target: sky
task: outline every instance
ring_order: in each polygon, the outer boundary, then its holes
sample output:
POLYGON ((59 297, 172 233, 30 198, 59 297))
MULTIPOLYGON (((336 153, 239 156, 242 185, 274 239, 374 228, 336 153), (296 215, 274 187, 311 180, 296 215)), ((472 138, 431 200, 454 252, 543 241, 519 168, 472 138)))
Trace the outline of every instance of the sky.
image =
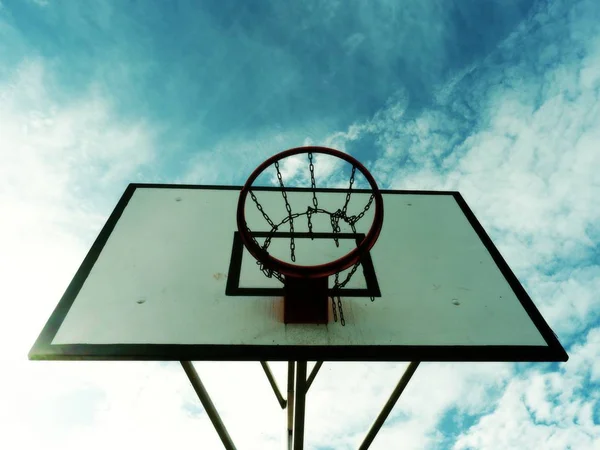
MULTIPOLYGON (((277 151, 303 145, 325 145, 347 152, 367 165, 383 189, 459 190, 570 355, 567 363, 422 363, 371 448, 382 449, 600 449, 600 4, 596 1, 461 0, 248 2, 0 0, 0 295, 4 312, 0 317, 0 344, 5 361, 0 372, 0 447, 15 449, 136 448, 159 449, 181 445, 220 449, 220 441, 177 362, 28 362, 27 353, 128 182, 242 184, 252 169, 277 151)), ((356 449, 405 368, 407 363, 325 363, 309 392, 307 403, 306 447, 312 449, 356 449)), ((195 364, 238 448, 281 448, 285 420, 258 363, 204 363, 195 364)), ((285 365, 272 364, 280 386, 285 384, 285 365)))

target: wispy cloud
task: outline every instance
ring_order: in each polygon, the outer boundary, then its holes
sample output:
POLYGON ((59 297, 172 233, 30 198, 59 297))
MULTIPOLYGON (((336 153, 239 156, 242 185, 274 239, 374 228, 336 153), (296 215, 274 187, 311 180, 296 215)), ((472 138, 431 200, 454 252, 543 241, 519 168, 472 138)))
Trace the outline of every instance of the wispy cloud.
MULTIPOLYGON (((240 184, 261 161, 283 149, 304 144, 323 144, 346 151, 367 164, 383 188, 460 189, 572 356, 566 365, 458 364, 422 364, 372 447, 377 448, 476 448, 595 448, 599 442, 599 290, 600 180, 598 175, 600 131, 600 10, 595 2, 481 2, 474 0, 450 6, 440 1, 347 5, 341 2, 305 2, 292 7, 281 2, 217 7, 144 3, 139 10, 116 1, 91 5, 67 4, 0 8, 0 272, 4 275, 0 293, 8 306, 0 332, 11 366, 0 389, 8 407, 0 411, 4 442, 44 448, 170 447, 192 441, 219 448, 218 438, 177 364, 28 364, 23 358, 127 182, 150 181, 240 184)), ((307 446, 355 449, 401 374, 404 364, 339 364, 324 365, 308 396, 307 446)), ((276 448, 284 428, 283 417, 258 364, 205 364, 198 368, 236 442, 250 448, 276 448)), ((329 181, 337 166, 325 164, 318 177, 329 181)), ((281 386, 285 377, 285 364, 273 364, 281 386)))
MULTIPOLYGON (((453 79, 449 86, 439 88, 443 94, 436 103, 416 115, 408 113, 410 100, 404 92, 398 101, 391 103, 366 124, 355 125, 360 137, 354 137, 346 142, 374 139, 381 156, 373 162, 372 168, 384 185, 393 187, 458 189, 465 194, 478 215, 506 249, 517 270, 525 266, 552 269, 558 261, 563 264, 571 259, 586 260, 593 256, 598 234, 599 209, 591 207, 600 185, 595 168, 600 162, 595 143, 599 139, 600 112, 597 107, 600 59, 600 46, 597 39, 583 40, 575 31, 581 29, 581 22, 590 25, 583 9, 581 15, 564 19, 560 7, 549 14, 545 10, 534 16, 483 61, 462 74, 460 80, 453 79), (521 254, 511 255, 517 242, 527 245, 527 259, 521 254), (552 35, 574 36, 558 45, 552 35), (553 55, 550 65, 548 53, 553 55)), ((596 29, 587 31, 593 36, 599 35, 596 29)))
POLYGON ((600 329, 595 329, 589 333, 583 343, 573 347, 570 362, 556 372, 542 372, 533 370, 510 381, 494 412, 482 418, 469 430, 457 439, 455 449, 483 448, 492 450, 510 448, 532 448, 563 449, 567 448, 590 449, 595 448, 600 440, 600 426, 598 422, 597 412, 600 405, 600 396, 596 388, 600 381, 600 329))
MULTIPOLYGON (((52 72, 43 59, 24 60, 8 77, 0 81, 0 198, 3 219, 0 223, 0 270, 4 275, 0 293, 9 306, 0 333, 4 342, 13 343, 2 350, 14 362, 22 359, 66 285, 112 206, 129 180, 138 177, 138 171, 152 161, 155 150, 152 131, 143 119, 129 124, 113 114, 110 100, 92 87, 75 101, 64 103, 54 96, 52 72)), ((7 381, 0 389, 6 393, 7 387, 25 396, 20 401, 32 406, 36 400, 7 381)), ((12 381, 20 385, 21 373, 12 381)))
MULTIPOLYGON (((371 160, 370 166, 384 187, 412 189, 449 189, 461 191, 528 289, 550 323, 566 342, 576 342, 584 329, 590 333, 584 348, 594 347, 600 308, 596 293, 600 275, 598 268, 599 209, 592 206, 600 193, 600 179, 595 168, 600 165, 596 142, 600 141, 599 85, 600 49, 597 23, 598 9, 590 2, 581 2, 574 8, 556 3, 549 9, 542 7, 483 60, 461 71, 446 84, 440 86, 434 104, 416 113, 411 107, 410 92, 402 91, 369 121, 353 125, 351 138, 342 139, 349 150, 362 149, 361 141, 373 143, 380 156, 371 160)), ((498 407, 491 412, 473 410, 471 414, 485 416, 457 441, 457 448, 514 448, 537 447, 541 441, 545 448, 593 448, 598 442, 597 420, 598 398, 589 394, 598 384, 594 377, 574 375, 570 363, 558 372, 527 371, 512 381, 508 374, 501 378, 502 389, 495 391, 498 407), (554 399, 555 406, 527 406, 521 396, 532 394, 541 382, 545 386, 543 395, 554 399), (571 386, 570 399, 558 393, 571 386), (547 411, 545 423, 538 423, 545 407, 547 411), (536 414, 527 408, 539 408, 536 414)), ((426 441, 415 441, 412 448, 447 446, 453 442, 434 432, 441 419, 437 416, 417 435, 426 441)), ((465 399, 458 398, 446 405, 437 405, 437 411, 448 411, 462 404, 465 399)), ((391 430, 388 445, 400 435, 391 430)))

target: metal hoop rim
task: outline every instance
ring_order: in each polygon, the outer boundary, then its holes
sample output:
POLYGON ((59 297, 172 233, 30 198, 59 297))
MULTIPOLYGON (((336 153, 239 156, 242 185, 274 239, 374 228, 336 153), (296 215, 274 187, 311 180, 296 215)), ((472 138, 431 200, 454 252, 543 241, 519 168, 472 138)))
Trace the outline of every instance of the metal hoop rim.
POLYGON ((383 198, 374 178, 364 165, 348 154, 331 148, 318 146, 307 146, 293 148, 279 153, 267 159, 254 170, 240 191, 237 212, 237 225, 242 241, 252 256, 263 263, 265 267, 291 277, 315 278, 326 277, 340 272, 358 262, 364 253, 370 250, 377 240, 382 229, 384 213, 383 206, 383 198), (326 154, 340 158, 356 167, 368 181, 374 197, 375 211, 371 228, 359 245, 354 249, 336 260, 325 264, 304 266, 288 263, 272 256, 263 250, 251 237, 246 227, 245 214, 245 205, 247 196, 254 182, 267 167, 282 159, 302 153, 319 153, 326 154))

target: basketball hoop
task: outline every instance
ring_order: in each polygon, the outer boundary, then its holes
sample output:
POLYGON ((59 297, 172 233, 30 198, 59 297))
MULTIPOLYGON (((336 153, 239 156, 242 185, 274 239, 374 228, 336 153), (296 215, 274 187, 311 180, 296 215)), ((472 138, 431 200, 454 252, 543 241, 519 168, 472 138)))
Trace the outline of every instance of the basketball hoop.
POLYGON ((250 254, 256 259, 264 273, 269 277, 274 275, 284 283, 285 293, 286 322, 308 322, 327 323, 327 317, 328 277, 336 274, 336 283, 332 289, 334 295, 339 295, 340 284, 337 279, 337 274, 353 266, 353 272, 360 262, 362 256, 371 249, 377 240, 383 224, 383 199, 375 180, 365 166, 349 155, 340 151, 325 147, 309 146, 295 148, 276 154, 259 165, 250 176, 241 190, 237 210, 237 224, 241 239, 250 254), (346 254, 331 262, 315 265, 303 265, 286 262, 269 254, 270 237, 266 238, 262 247, 256 240, 246 222, 245 205, 249 194, 271 228, 270 232, 272 236, 285 224, 290 225, 291 237, 292 258, 294 262, 294 242, 293 219, 306 214, 312 231, 311 215, 322 213, 330 215, 334 238, 339 229, 338 223, 342 221, 346 223, 355 231, 355 224, 374 203, 373 221, 369 230, 357 246, 346 254), (317 191, 314 173, 313 154, 325 154, 344 160, 352 166, 352 173, 349 186, 343 207, 333 212, 318 207, 317 191), (287 189, 284 184, 279 167, 279 162, 283 159, 300 154, 307 154, 310 172, 313 204, 307 206, 306 212, 293 214, 287 198, 287 189), (282 195, 286 202, 287 216, 279 223, 274 223, 263 210, 252 190, 253 184, 264 171, 272 165, 276 168, 282 195), (348 216, 347 208, 352 192, 355 173, 358 169, 370 186, 370 198, 362 213, 354 216, 348 216), (317 312, 305 314, 312 297, 319 298, 317 312), (292 313, 289 304, 296 304, 297 311, 292 313), (325 313, 323 313, 322 301, 325 297, 325 313), (309 316, 298 319, 297 314, 309 316))

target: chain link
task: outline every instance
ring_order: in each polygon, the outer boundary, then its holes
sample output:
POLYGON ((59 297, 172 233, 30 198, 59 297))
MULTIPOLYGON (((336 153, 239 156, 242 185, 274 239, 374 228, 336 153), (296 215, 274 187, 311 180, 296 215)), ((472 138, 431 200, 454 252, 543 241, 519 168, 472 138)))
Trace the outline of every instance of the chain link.
POLYGON ((309 168, 311 179, 311 187, 313 195, 313 200, 312 198, 314 208, 318 208, 318 200, 316 196, 316 185, 314 173, 313 155, 312 152, 308 152, 309 168))
MULTIPOLYGON (((331 297, 332 301, 332 306, 334 321, 337 322, 336 305, 335 299, 337 298, 337 309, 339 310, 340 322, 342 326, 345 326, 345 319, 343 313, 343 309, 341 301, 341 297, 338 292, 346 285, 357 270, 360 264, 360 260, 359 262, 355 263, 352 268, 347 275, 343 282, 340 283, 339 278, 339 273, 335 273, 334 284, 332 289, 335 294, 331 297)), ((371 297, 371 301, 374 301, 374 297, 371 297)))
POLYGON ((330 215, 330 220, 334 237, 333 237, 336 247, 339 247, 339 241, 337 237, 337 233, 339 233, 341 229, 339 225, 340 214, 341 214, 340 210, 339 210, 334 213, 330 215))
POLYGON ((250 195, 256 206, 259 211, 263 216, 263 217, 271 227, 272 228, 276 226, 264 210, 262 206, 259 202, 256 196, 253 191, 249 191, 250 195))
POLYGON ((371 195, 369 199, 362 212, 355 216, 351 216, 351 217, 347 219, 351 226, 352 226, 361 219, 370 208, 374 199, 374 195, 371 195))
POLYGON ((309 205, 307 208, 307 222, 309 233, 311 240, 314 240, 313 233, 313 226, 311 218, 312 218, 312 214, 313 214, 315 210, 313 210, 309 205))
POLYGON ((337 315, 335 311, 336 305, 336 298, 337 300, 337 308, 339 312, 340 322, 342 326, 345 326, 345 320, 343 312, 343 309, 341 301, 341 298, 338 294, 337 296, 333 296, 331 297, 332 303, 332 308, 334 312, 334 321, 337 322, 337 315))
POLYGON ((256 261, 256 262, 260 269, 267 278, 271 278, 274 277, 283 283, 285 282, 284 276, 280 273, 273 270, 265 267, 262 261, 256 261))
POLYGON ((356 167, 354 165, 352 168, 351 176, 349 182, 349 186, 348 191, 346 195, 345 203, 342 209, 342 213, 345 218, 346 215, 347 209, 351 196, 352 191, 351 190, 353 186, 355 178, 356 167))
POLYGON ((287 195, 279 167, 279 162, 275 161, 274 165, 276 169, 277 175, 278 180, 280 185, 283 198, 284 198, 286 210, 287 211, 290 225, 290 231, 291 235, 290 240, 290 255, 292 262, 296 262, 295 249, 294 231, 294 226, 292 214, 291 207, 288 200, 287 195))
POLYGON ((337 310, 335 300, 335 299, 332 295, 331 299, 332 303, 332 310, 333 314, 334 322, 337 322, 338 321, 337 310))
POLYGON ((342 304, 341 302, 341 298, 338 294, 338 296, 331 296, 332 307, 332 311, 334 320, 334 322, 338 322, 338 310, 339 312, 340 322, 342 326, 345 326, 345 321, 342 304), (337 307, 336 304, 336 299, 337 301, 337 307))
POLYGON ((360 261, 358 261, 358 262, 354 264, 350 271, 348 273, 345 279, 342 283, 339 283, 339 273, 335 273, 335 279, 333 288, 332 288, 334 291, 339 290, 346 286, 346 285, 352 277, 357 270, 360 265, 360 261))
MULTIPOLYGON (((259 260, 256 260, 256 264, 258 265, 260 269, 267 278, 275 277, 276 278, 284 284, 284 279, 283 275, 278 272, 272 270, 265 267, 263 262, 259 260)), ((254 243, 258 246, 264 251, 268 253, 268 247, 270 243, 270 237, 268 244, 266 241, 261 247, 256 239, 252 234, 250 229, 246 223, 246 228, 254 243)))

